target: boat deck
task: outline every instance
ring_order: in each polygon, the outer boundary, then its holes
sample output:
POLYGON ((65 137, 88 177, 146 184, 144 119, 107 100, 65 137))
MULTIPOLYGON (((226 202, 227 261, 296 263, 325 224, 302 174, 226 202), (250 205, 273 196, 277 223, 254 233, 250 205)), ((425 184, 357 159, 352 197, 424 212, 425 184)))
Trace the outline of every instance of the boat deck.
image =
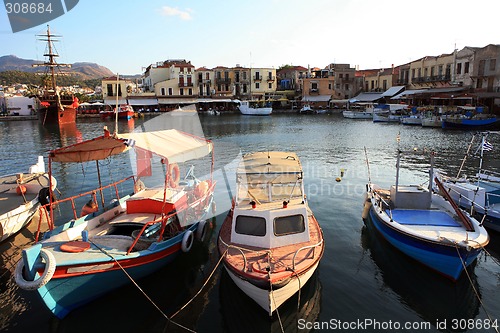
MULTIPOLYGON (((392 209, 392 218, 400 224, 405 225, 417 225, 428 226, 451 227, 462 227, 453 217, 446 213, 442 211, 436 210, 420 210, 392 209)), ((387 210, 387 214, 391 215, 391 212, 387 210)))
POLYGON ((269 249, 256 247, 240 244, 231 243, 232 218, 229 214, 220 230, 219 252, 222 254, 228 249, 225 259, 225 263, 233 268, 233 270, 238 271, 251 278, 266 280, 270 277, 273 282, 285 279, 296 273, 298 274, 312 266, 321 258, 324 248, 324 243, 321 243, 323 236, 322 231, 312 212, 308 208, 308 217, 310 240, 307 242, 303 242, 269 249), (232 245, 229 249, 225 244, 232 245), (295 260, 295 269, 293 270, 293 264, 295 260), (312 248, 302 248, 310 246, 312 248), (245 257, 246 259, 246 268, 245 265, 245 257))
POLYGON ((16 193, 3 193, 0 198, 0 215, 4 214, 22 205, 31 201, 36 198, 37 194, 33 194, 27 193, 23 196, 16 193))

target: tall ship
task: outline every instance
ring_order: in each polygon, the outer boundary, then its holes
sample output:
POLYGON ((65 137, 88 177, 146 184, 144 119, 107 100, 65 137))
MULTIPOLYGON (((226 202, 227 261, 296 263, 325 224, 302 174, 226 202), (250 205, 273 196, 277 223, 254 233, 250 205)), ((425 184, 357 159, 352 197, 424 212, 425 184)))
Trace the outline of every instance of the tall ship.
POLYGON ((60 36, 51 34, 49 25, 47 31, 45 35, 39 35, 41 41, 47 42, 47 47, 44 56, 47 57, 46 62, 39 64, 34 64, 33 67, 45 67, 45 71, 43 77, 41 86, 36 96, 38 103, 37 111, 39 120, 45 125, 59 125, 75 123, 76 121, 77 108, 79 105, 77 97, 69 92, 61 92, 57 90, 56 75, 61 74, 60 67, 71 67, 70 64, 58 64, 55 59, 59 56, 56 52, 53 44, 60 36))

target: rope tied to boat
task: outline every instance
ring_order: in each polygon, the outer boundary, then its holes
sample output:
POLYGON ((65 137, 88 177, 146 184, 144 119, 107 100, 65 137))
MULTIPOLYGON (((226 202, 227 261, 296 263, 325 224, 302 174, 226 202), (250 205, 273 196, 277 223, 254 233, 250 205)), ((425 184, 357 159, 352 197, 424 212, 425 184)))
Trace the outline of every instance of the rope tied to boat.
POLYGON ((271 280, 271 273, 269 270, 268 275, 268 277, 270 286, 270 290, 272 301, 274 304, 275 309, 278 319, 280 326, 281 332, 284 333, 285 333, 279 312, 279 310, 277 306, 276 307, 276 302, 274 296, 274 294, 272 286, 273 284, 271 280))
MULTIPOLYGON (((468 271, 465 263, 461 255, 458 246, 457 242, 453 242, 459 258, 463 267, 467 277, 476 297, 481 305, 482 308, 486 314, 490 322, 494 322, 491 316, 487 310, 476 288, 473 283, 472 279, 468 271)), ((499 333, 497 327, 491 327, 494 328, 495 332, 499 333)), ((482 245, 478 243, 483 249, 482 245)))

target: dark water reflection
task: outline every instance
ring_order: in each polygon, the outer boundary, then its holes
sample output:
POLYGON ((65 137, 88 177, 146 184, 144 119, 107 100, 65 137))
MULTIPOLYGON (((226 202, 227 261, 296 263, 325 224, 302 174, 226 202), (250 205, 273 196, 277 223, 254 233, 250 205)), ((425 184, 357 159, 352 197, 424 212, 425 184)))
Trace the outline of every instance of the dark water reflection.
MULTIPOLYGON (((310 206, 323 228, 326 246, 325 253, 315 278, 301 297, 301 305, 298 312, 296 297, 283 308, 283 319, 288 332, 303 332, 294 323, 300 319, 330 328, 329 324, 369 319, 406 323, 428 322, 432 324, 430 332, 440 331, 435 327, 436 320, 500 318, 500 268, 495 260, 500 259, 500 238, 494 235, 488 249, 492 256, 482 255, 471 272, 472 280, 485 308, 480 305, 472 287, 464 275, 455 285, 405 257, 386 244, 366 226, 361 217, 365 185, 369 178, 382 186, 394 184, 397 142, 396 137, 400 135, 400 148, 413 154, 404 154, 401 164, 401 183, 426 183, 428 176, 428 158, 420 153, 423 149, 436 151, 436 168, 451 175, 456 174, 472 136, 471 132, 423 128, 345 119, 340 114, 328 114, 305 116, 294 114, 276 114, 269 117, 248 117, 237 115, 201 116, 201 131, 215 143, 218 215, 209 238, 169 266, 139 282, 140 286, 166 314, 171 315, 194 295, 214 268, 219 258, 215 246, 218 230, 229 207, 234 181, 234 161, 242 151, 288 150, 297 152, 305 169, 305 187, 310 206), (369 174, 366 162, 365 146, 369 162, 369 174)), ((65 332, 96 331, 97 317, 100 324, 99 331, 114 332, 180 332, 184 330, 169 323, 132 284, 71 313, 64 321, 53 318, 35 294, 19 290, 10 279, 22 245, 3 244, 0 284, 0 330, 12 332, 65 332)), ((270 318, 243 295, 219 268, 199 296, 173 320, 197 332, 240 332, 251 326, 254 332, 277 332, 281 330, 275 317, 270 318)), ((39 154, 46 155, 49 150, 102 134, 103 125, 113 128, 113 123, 95 120, 79 120, 77 127, 60 132, 41 128, 37 122, 0 123, 0 153, 3 157, 0 172, 27 170, 39 154)), ((85 183, 75 180, 82 172, 81 166, 59 165, 54 169, 62 191, 67 195, 96 180, 95 170, 87 169, 85 183)), ((125 157, 112 167, 102 165, 106 175, 114 171, 128 174, 132 168, 129 157, 125 157)), ((148 119, 137 119, 132 122, 119 122, 119 133, 146 126, 148 119)), ((464 171, 471 176, 477 169, 477 160, 469 160, 464 171)), ((493 160, 495 149, 486 162, 499 172, 498 161, 493 160)), ((491 143, 500 150, 500 138, 491 137, 491 143)), ((364 332, 380 332, 384 330, 365 329, 364 332)))

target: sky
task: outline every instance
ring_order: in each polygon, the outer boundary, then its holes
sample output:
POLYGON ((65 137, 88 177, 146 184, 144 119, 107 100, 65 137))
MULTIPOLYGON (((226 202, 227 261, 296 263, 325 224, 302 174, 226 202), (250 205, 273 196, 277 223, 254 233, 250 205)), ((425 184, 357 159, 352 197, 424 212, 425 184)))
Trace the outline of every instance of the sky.
MULTIPOLYGON (((401 65, 423 57, 451 53, 466 46, 482 47, 491 44, 500 44, 499 26, 500 0, 426 0, 412 1, 390 0, 167 0, 130 1, 118 0, 80 0, 75 8, 48 23, 52 32, 64 36, 56 46, 60 63, 94 62, 122 75, 140 74, 148 65, 169 59, 185 59, 197 67, 213 68, 217 66, 234 67, 238 64, 245 67, 278 68, 284 65, 322 68, 332 63, 346 63, 361 69, 386 68, 401 65)), ((0 8, 0 55, 13 55, 25 59, 43 60, 45 45, 35 37, 46 32, 46 23, 18 33, 12 33, 5 6, 0 8)))

